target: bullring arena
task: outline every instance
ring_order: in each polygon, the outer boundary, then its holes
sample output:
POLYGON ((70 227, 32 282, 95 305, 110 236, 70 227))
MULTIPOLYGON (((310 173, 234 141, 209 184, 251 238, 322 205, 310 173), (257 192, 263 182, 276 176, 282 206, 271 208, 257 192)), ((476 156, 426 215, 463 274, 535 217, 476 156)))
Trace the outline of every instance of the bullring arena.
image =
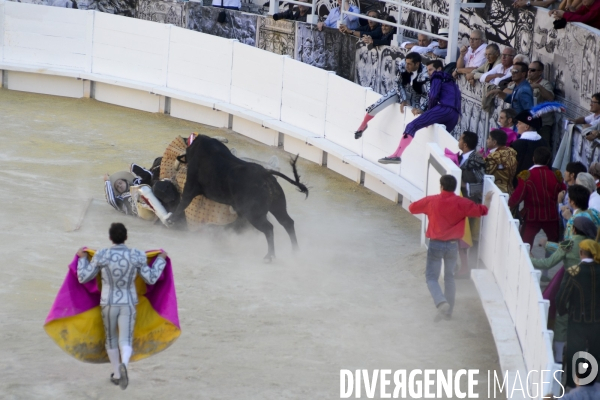
POLYGON ((0 356, 3 361, 0 397, 8 399, 122 398, 193 399, 322 399, 339 397, 339 369, 479 369, 483 371, 498 369, 498 357, 485 314, 471 281, 458 281, 457 311, 452 321, 433 322, 435 311, 424 281, 425 252, 420 246, 420 222, 397 205, 327 169, 307 161, 299 160, 300 177, 311 189, 308 199, 280 179, 287 196, 289 212, 295 222, 301 251, 293 255, 288 237, 281 226, 274 222, 277 258, 271 265, 261 261, 267 246, 263 235, 254 229, 238 234, 216 227, 193 233, 172 230, 117 213, 104 199, 102 175, 127 168, 130 162, 151 163, 176 135, 187 136, 191 131, 226 137, 239 154, 263 161, 276 154, 285 174, 290 174, 286 151, 263 145, 226 129, 217 129, 161 115, 132 110, 87 99, 68 99, 1 89, 0 94, 2 153, 2 249, 6 262, 2 271, 0 356), (108 245, 107 230, 110 222, 121 221, 130 229, 129 245, 143 249, 165 248, 173 260, 182 335, 170 348, 150 358, 131 364, 130 386, 125 393, 108 385, 108 364, 82 364, 56 346, 41 327, 66 272, 66 267, 80 245, 98 248, 108 245), (94 197, 79 230, 70 232, 78 222, 88 197, 94 197))

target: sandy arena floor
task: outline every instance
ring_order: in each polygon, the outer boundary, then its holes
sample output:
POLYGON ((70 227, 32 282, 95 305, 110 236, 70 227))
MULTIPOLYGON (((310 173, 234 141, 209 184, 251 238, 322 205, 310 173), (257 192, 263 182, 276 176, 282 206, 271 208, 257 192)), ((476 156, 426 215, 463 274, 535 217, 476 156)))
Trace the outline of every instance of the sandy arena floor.
POLYGON ((301 159, 298 164, 302 179, 311 189, 307 200, 291 185, 279 180, 287 195, 289 213, 295 221, 301 252, 293 256, 288 236, 280 225, 274 222, 277 259, 272 265, 262 263, 267 241, 254 229, 238 235, 216 228, 194 233, 174 231, 117 213, 104 200, 102 175, 129 168, 131 161, 148 166, 175 136, 197 131, 209 135, 225 136, 240 155, 262 160, 277 154, 283 173, 291 173, 286 152, 263 145, 225 129, 215 129, 161 115, 127 109, 87 99, 72 99, 0 90, 0 251, 4 260, 0 273, 0 399, 293 399, 310 400, 339 398, 340 369, 480 369, 480 398, 485 396, 487 370, 498 369, 498 359, 489 326, 472 281, 459 281, 455 319, 434 324, 435 309, 424 281, 425 253, 419 245, 419 221, 398 206, 327 169, 301 159), (130 365, 130 386, 125 392, 109 383, 110 365, 83 364, 62 351, 43 331, 43 323, 66 272, 67 265, 80 245, 98 248, 109 246, 107 230, 110 222, 123 221, 129 229, 129 245, 142 249, 163 247, 173 259, 182 335, 174 345, 162 353, 130 365), (80 231, 70 233, 90 196, 94 197, 80 231))

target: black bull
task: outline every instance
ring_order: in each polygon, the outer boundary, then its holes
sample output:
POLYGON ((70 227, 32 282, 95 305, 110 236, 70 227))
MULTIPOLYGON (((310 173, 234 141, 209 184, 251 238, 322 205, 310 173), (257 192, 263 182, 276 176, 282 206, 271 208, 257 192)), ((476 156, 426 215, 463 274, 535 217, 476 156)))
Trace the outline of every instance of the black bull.
POLYGON ((285 229, 289 236, 294 250, 298 249, 297 240, 294 227, 294 222, 287 212, 285 193, 273 175, 281 177, 299 188, 299 191, 308 195, 308 188, 300 182, 296 167, 297 155, 290 163, 293 169, 295 181, 276 171, 266 169, 262 166, 254 163, 244 161, 234 156, 226 146, 219 141, 200 134, 187 149, 185 156, 179 156, 177 160, 187 164, 187 176, 180 203, 169 221, 178 221, 195 196, 202 195, 217 202, 232 206, 239 216, 246 218, 254 227, 265 234, 268 245, 268 252, 264 259, 270 261, 275 256, 273 226, 266 217, 269 211, 285 229))

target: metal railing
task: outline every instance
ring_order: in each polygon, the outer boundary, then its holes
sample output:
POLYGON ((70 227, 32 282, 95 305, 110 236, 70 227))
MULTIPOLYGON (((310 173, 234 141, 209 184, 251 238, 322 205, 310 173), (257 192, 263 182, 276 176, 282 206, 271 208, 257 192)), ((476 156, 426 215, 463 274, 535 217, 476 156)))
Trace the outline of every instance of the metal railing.
MULTIPOLYGON (((400 36, 400 41, 403 41, 402 32, 405 30, 426 35, 435 39, 448 41, 448 49, 458 49, 458 32, 461 8, 484 8, 486 3, 462 3, 461 0, 453 0, 450 5, 449 15, 437 13, 408 4, 402 1, 386 0, 380 0, 384 3, 398 6, 396 20, 398 21, 395 23, 345 10, 348 0, 343 0, 340 7, 342 20, 346 16, 351 16, 377 22, 386 25, 396 27, 397 32, 400 36), (433 16, 448 21, 449 33, 447 38, 424 30, 402 25, 402 18, 401 17, 403 9, 407 9, 433 16)), ((310 6, 312 15, 315 15, 316 5, 316 0, 312 0, 312 4, 292 0, 288 0, 287 3, 305 7, 310 6)), ((270 0, 269 15, 278 14, 279 6, 279 0, 270 0)), ((445 62, 450 63, 456 61, 457 52, 448 50, 445 62)), ((316 23, 316 19, 314 18, 309 21, 311 23, 316 23)))

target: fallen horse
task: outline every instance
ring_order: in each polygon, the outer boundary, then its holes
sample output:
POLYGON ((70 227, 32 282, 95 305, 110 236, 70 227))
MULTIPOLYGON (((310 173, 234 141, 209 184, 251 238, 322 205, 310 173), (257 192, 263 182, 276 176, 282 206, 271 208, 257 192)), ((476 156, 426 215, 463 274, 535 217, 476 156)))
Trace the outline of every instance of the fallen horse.
POLYGON ((308 195, 308 188, 300 182, 296 166, 298 155, 290 162, 294 175, 294 180, 277 171, 269 170, 258 164, 242 160, 234 156, 226 146, 217 140, 204 135, 198 135, 187 148, 185 154, 177 157, 178 161, 187 165, 187 175, 178 207, 167 220, 172 225, 179 219, 195 197, 201 195, 212 201, 231 206, 238 215, 245 218, 257 229, 265 234, 268 245, 268 252, 264 259, 269 263, 275 255, 273 225, 266 219, 269 211, 285 229, 289 236, 294 250, 299 249, 294 227, 294 222, 287 212, 285 194, 274 176, 278 176, 298 187, 299 191, 308 195))

